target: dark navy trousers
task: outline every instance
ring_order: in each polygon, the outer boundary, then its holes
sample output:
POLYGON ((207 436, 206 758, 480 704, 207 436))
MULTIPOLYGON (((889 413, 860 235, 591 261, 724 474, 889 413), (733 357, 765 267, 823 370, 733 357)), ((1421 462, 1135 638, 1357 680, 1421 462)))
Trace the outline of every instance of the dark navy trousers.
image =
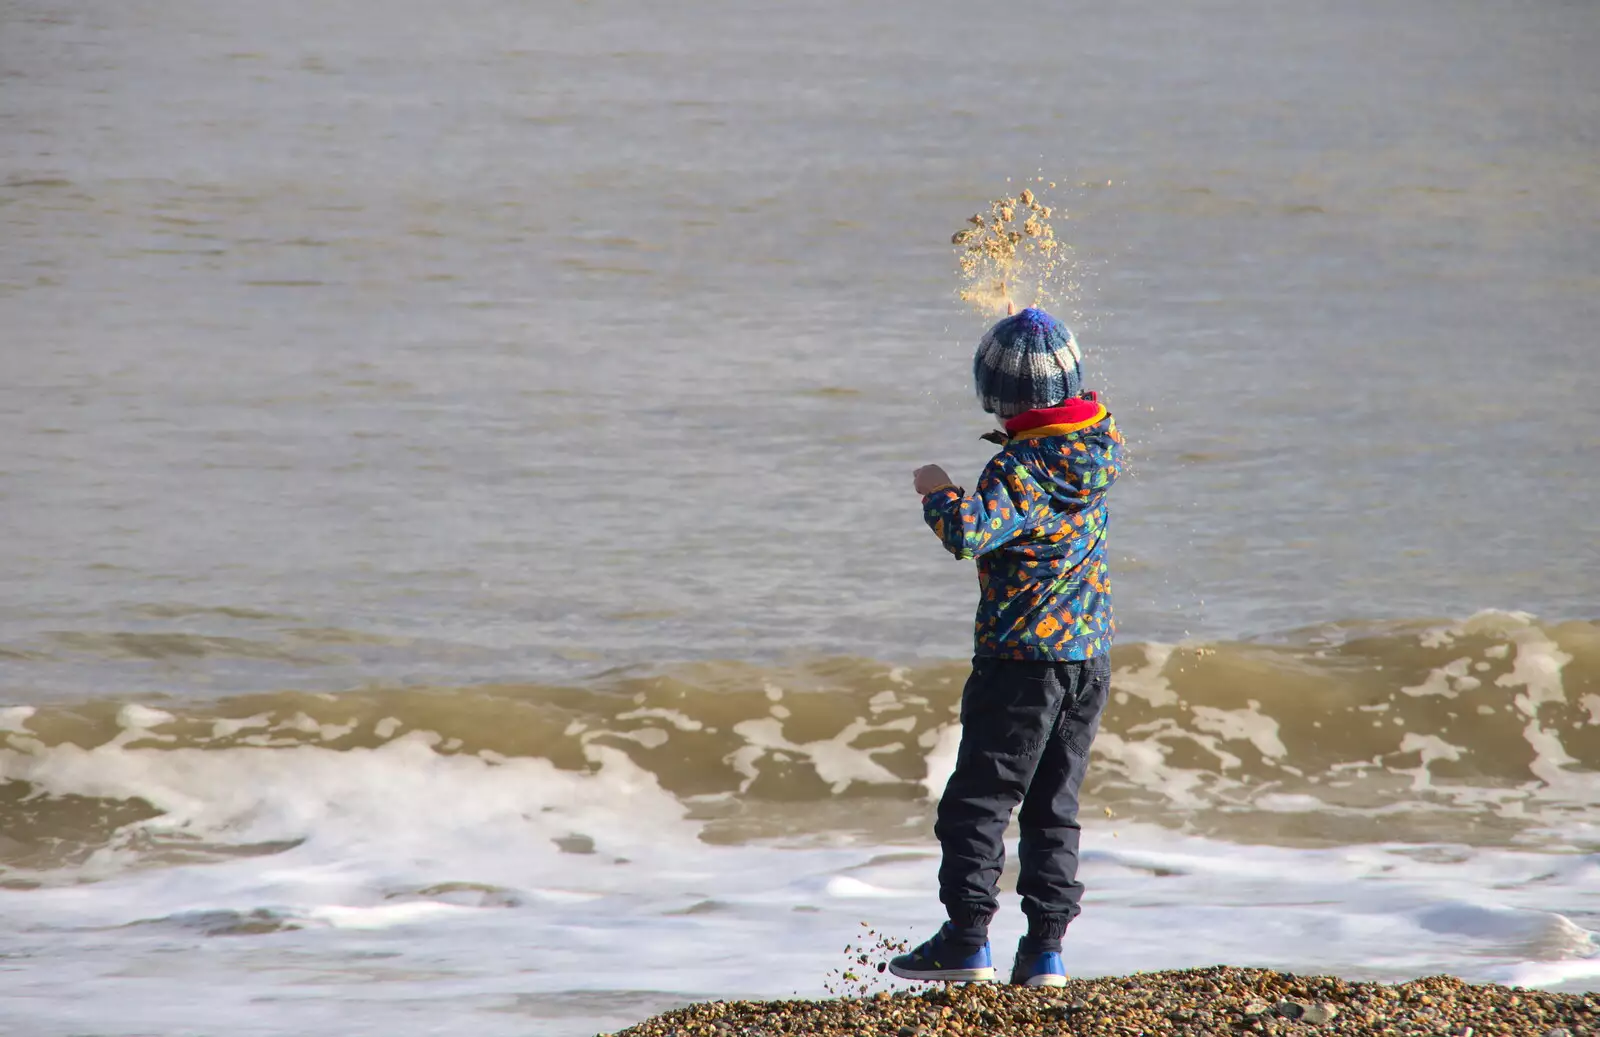
POLYGON ((1003 836, 1013 811, 1020 805, 1019 890, 1031 938, 1055 944, 1079 910, 1083 887, 1076 879, 1080 834, 1077 813, 1090 750, 1106 704, 1110 682, 1110 656, 1104 653, 1087 660, 1056 662, 975 658, 961 701, 962 734, 955 767, 939 803, 935 831, 942 848, 939 892, 954 925, 979 940, 998 907, 998 882, 1004 861, 1003 836))

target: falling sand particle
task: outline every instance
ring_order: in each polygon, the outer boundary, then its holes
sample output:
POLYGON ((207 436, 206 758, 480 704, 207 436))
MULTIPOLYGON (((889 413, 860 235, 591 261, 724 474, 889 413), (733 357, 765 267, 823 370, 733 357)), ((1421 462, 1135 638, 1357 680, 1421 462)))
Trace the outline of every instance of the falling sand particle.
POLYGON ((990 204, 988 212, 975 214, 966 221, 970 225, 955 233, 950 241, 957 247, 961 276, 960 299, 983 314, 1005 313, 1008 305, 1054 306, 1074 296, 1077 286, 1072 277, 1071 249, 1057 238, 1052 221, 1057 218, 1056 209, 1041 202, 1033 190, 1024 188, 1017 196, 1000 198, 990 204))

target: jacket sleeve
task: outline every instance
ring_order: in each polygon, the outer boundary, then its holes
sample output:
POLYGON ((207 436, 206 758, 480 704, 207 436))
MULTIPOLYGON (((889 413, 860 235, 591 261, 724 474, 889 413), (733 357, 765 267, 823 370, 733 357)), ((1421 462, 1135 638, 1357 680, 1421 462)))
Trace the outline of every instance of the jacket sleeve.
POLYGON ((997 549, 1026 532, 1036 524, 1042 510, 1042 495, 1024 468, 1003 451, 991 460, 985 468, 973 493, 965 496, 954 487, 946 487, 924 496, 923 500, 924 520, 956 558, 969 559, 997 549))

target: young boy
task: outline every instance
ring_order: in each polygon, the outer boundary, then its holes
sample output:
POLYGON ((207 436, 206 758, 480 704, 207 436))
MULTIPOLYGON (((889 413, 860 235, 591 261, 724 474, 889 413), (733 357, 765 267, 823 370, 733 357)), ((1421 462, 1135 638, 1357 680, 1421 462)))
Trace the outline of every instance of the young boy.
POLYGON ((1081 392, 1080 352, 1069 329, 1040 309, 1029 308, 995 323, 977 347, 973 371, 983 409, 1003 419, 1009 438, 983 471, 973 495, 966 494, 935 464, 916 469, 914 481, 928 524, 956 558, 976 558, 980 590, 973 667, 961 700, 962 733, 955 767, 939 804, 935 832, 942 846, 939 893, 950 919, 933 937, 890 963, 892 974, 914 980, 990 980, 994 975, 986 928, 998 908, 997 885, 1004 859, 1003 835, 1013 810, 1021 805, 1018 884, 1029 927, 1017 950, 1011 983, 1057 987, 1066 981, 1060 951, 1065 928, 1080 911, 1078 795, 1109 688, 1113 624, 1106 555, 1107 492, 1121 469, 1122 438, 1096 394, 1081 392))

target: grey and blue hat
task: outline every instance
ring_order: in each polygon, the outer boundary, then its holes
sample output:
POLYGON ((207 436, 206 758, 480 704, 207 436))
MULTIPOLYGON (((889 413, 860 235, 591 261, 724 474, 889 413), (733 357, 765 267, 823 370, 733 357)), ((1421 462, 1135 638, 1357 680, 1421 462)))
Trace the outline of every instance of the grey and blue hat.
POLYGON ((1031 410, 1058 406, 1081 393, 1081 353, 1070 329, 1043 310, 1030 307, 997 322, 981 339, 974 356, 975 389, 985 410, 1005 420, 1031 410))

